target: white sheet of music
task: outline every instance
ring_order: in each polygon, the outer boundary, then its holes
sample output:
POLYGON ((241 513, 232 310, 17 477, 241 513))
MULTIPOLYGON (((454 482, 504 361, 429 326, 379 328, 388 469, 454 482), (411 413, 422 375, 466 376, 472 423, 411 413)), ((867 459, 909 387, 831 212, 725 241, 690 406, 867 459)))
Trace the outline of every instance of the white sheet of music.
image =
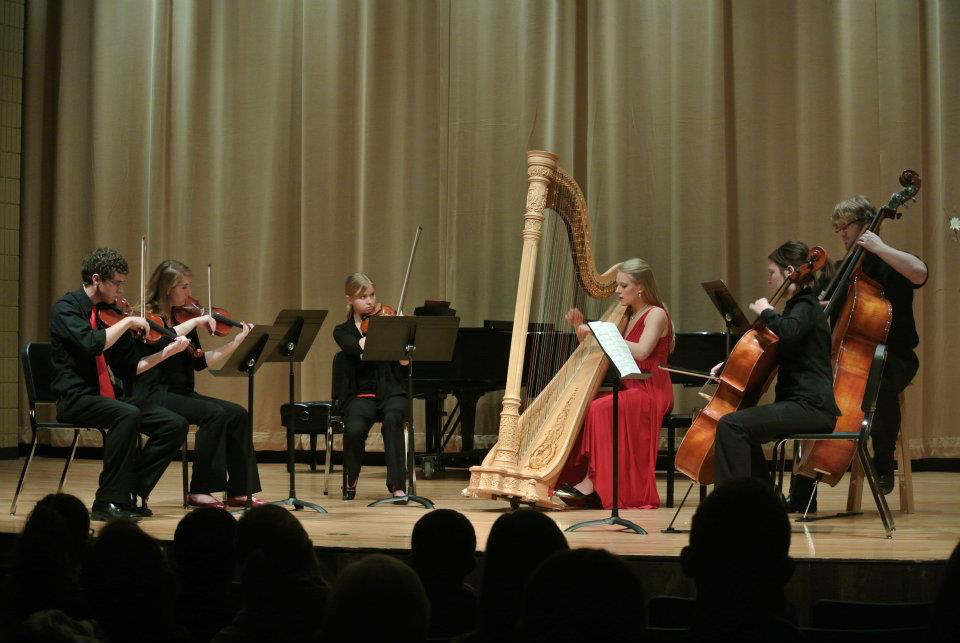
POLYGON ((651 375, 640 370, 617 326, 610 322, 595 321, 587 323, 602 349, 620 374, 621 378, 626 378, 630 377, 641 378, 649 377, 651 375))

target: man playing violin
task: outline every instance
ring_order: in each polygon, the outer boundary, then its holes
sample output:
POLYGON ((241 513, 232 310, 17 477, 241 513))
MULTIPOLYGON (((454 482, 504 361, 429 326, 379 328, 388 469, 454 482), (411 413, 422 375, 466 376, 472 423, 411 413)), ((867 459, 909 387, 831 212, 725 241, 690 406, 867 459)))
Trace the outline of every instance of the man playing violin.
MULTIPOLYGON (((787 287, 787 301, 782 314, 778 314, 765 297, 759 299, 749 306, 779 339, 777 357, 779 366, 775 401, 770 404, 745 409, 727 414, 718 421, 716 435, 716 483, 727 479, 752 476, 770 481, 768 467, 761 444, 795 432, 828 433, 832 431, 839 413, 833 394, 830 354, 831 340, 827 318, 809 284, 792 282, 787 287)), ((805 243, 789 240, 768 256, 768 286, 776 292, 806 261, 810 252, 805 243)))
POLYGON ((100 328, 96 313, 98 308, 112 306, 124 288, 129 270, 126 260, 114 249, 98 248, 83 259, 81 273, 83 287, 64 295, 54 304, 49 323, 53 372, 52 389, 58 396, 57 421, 107 429, 103 449, 103 467, 91 514, 96 521, 123 518, 136 520, 152 513, 145 507, 137 507, 135 496, 147 497, 185 438, 188 426, 184 418, 142 397, 119 401, 107 367, 118 377, 139 386, 141 376, 166 359, 184 350, 188 342, 184 337, 176 339, 154 354, 141 359, 137 354, 131 331, 146 332, 150 327, 142 317, 127 316, 108 328, 100 328), (136 452, 137 436, 142 433, 150 436, 140 453, 136 452))
MULTIPOLYGON (((224 504, 210 494, 225 490, 227 494, 226 503, 231 506, 245 506, 246 494, 260 491, 260 483, 252 440, 248 427, 248 413, 245 408, 233 402, 199 394, 195 390, 194 372, 223 364, 242 342, 252 328, 250 324, 241 323, 237 334, 231 341, 216 349, 197 353, 186 351, 164 362, 158 370, 160 382, 158 394, 161 404, 198 426, 194 450, 194 468, 186 502, 189 506, 223 508, 224 504)), ((165 260, 159 264, 149 279, 145 298, 147 311, 160 316, 165 326, 188 338, 194 347, 201 346, 197 329, 207 327, 212 333, 217 324, 212 316, 198 309, 177 324, 175 312, 192 301, 192 273, 186 265, 177 260, 165 260)), ((251 505, 266 504, 264 500, 253 498, 251 505)))

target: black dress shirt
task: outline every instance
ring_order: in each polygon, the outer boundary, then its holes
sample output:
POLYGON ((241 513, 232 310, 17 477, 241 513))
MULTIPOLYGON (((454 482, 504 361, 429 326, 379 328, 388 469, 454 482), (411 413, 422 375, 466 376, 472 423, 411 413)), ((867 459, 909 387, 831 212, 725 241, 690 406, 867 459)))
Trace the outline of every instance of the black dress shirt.
POLYGON ((134 340, 127 332, 105 352, 106 330, 91 327, 90 319, 94 304, 82 288, 65 294, 54 304, 49 322, 51 342, 51 357, 53 372, 51 387, 63 403, 83 395, 100 395, 96 363, 96 357, 103 353, 112 372, 118 378, 135 377, 138 358, 134 349, 134 340))
POLYGON ((884 290, 884 297, 892 303, 892 319, 886 343, 891 353, 912 352, 919 344, 913 309, 913 301, 914 291, 927 283, 914 284, 875 254, 868 253, 862 264, 862 272, 882 286, 884 290))
POLYGON ((778 314, 772 309, 764 310, 760 318, 779 339, 778 345, 779 367, 776 389, 776 400, 802 402, 834 416, 840 415, 833 393, 833 377, 831 359, 831 334, 826 316, 811 288, 805 286, 786 302, 783 314, 778 314))

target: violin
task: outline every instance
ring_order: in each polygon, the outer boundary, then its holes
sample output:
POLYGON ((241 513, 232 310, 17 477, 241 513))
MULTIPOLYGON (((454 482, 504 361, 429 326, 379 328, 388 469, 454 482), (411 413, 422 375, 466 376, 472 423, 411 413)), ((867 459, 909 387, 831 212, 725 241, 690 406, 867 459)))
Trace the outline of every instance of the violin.
MULTIPOLYGON (((755 406, 768 387, 778 368, 778 338, 759 317, 736 344, 728 357, 718 378, 717 388, 709 402, 694 419, 675 455, 675 468, 700 484, 713 484, 715 476, 715 440, 718 421, 728 413, 755 406)), ((772 306, 786 293, 791 282, 801 284, 814 272, 826 266, 827 256, 823 248, 816 246, 810 250, 807 260, 786 279, 770 300, 772 306)))
POLYGON ((361 315, 360 332, 365 336, 368 330, 370 318, 380 316, 398 316, 397 310, 387 305, 378 303, 372 313, 361 315))
MULTIPOLYGON (((129 303, 124 297, 117 297, 113 304, 97 307, 97 316, 99 323, 105 327, 110 327, 120 322, 126 317, 141 316, 129 303)), ((138 331, 133 333, 146 343, 153 344, 162 340, 173 341, 178 337, 177 333, 166 326, 162 318, 156 314, 144 312, 142 317, 148 322, 149 328, 148 332, 138 331)), ((189 342, 188 349, 196 356, 203 355, 202 350, 189 342)))
POLYGON ((216 323, 215 330, 211 331, 214 335, 223 336, 229 334, 231 328, 243 328, 243 324, 231 318, 230 313, 224 309, 219 307, 213 307, 209 309, 202 307, 197 299, 190 297, 187 305, 172 307, 172 314, 175 324, 181 324, 189 320, 205 315, 209 313, 216 323))

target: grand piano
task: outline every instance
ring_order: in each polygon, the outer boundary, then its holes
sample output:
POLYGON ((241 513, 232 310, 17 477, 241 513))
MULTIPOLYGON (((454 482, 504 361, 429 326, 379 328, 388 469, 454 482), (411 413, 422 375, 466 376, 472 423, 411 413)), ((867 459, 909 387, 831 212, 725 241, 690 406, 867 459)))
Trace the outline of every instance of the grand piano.
MULTIPOLYGON (((484 394, 505 389, 512 322, 486 321, 483 327, 464 327, 459 329, 452 359, 448 362, 413 362, 414 395, 425 401, 425 422, 426 452, 416 457, 422 465, 424 478, 430 478, 434 471, 441 470, 448 464, 464 466, 480 463, 486 450, 474 450, 474 440, 477 402, 484 394), (445 447, 459 427, 461 437, 461 452, 445 453, 445 447), (444 398, 449 395, 455 396, 456 404, 449 414, 444 413, 444 398)), ((677 332, 676 347, 670 358, 670 365, 690 371, 707 372, 716 364, 724 360, 727 350, 727 337, 723 332, 677 332)), ((528 363, 533 343, 549 343, 569 353, 576 347, 573 333, 557 331, 548 326, 531 324, 525 353, 528 363)), ((671 373, 672 382, 686 386, 702 386, 703 380, 692 376, 671 373)), ((527 386, 526 375, 529 370, 525 364, 523 382, 527 386)), ((735 334, 729 339, 731 347, 738 338, 735 334)))

